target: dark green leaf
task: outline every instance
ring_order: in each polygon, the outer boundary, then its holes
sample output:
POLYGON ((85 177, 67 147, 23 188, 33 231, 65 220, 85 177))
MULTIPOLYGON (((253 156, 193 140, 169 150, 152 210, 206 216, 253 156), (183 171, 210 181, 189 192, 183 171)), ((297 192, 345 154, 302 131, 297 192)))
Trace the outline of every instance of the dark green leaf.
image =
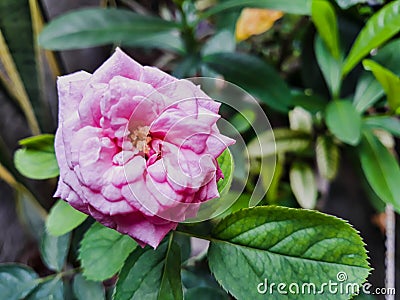
POLYGON ((53 279, 40 284, 26 299, 27 300, 42 300, 46 299, 57 300, 64 300, 64 285, 61 277, 57 276, 53 279))
POLYGON ((386 116, 375 116, 373 117, 369 117, 365 119, 364 120, 364 125, 369 126, 367 127, 373 128, 382 129, 387 131, 393 135, 397 137, 400 137, 400 121, 398 118, 386 116))
POLYGON ((317 95, 296 94, 293 97, 293 105, 295 106, 299 106, 305 109, 311 113, 314 114, 324 110, 327 104, 326 100, 323 98, 317 95))
POLYGON ((56 204, 51 208, 48 218, 46 222, 46 227, 49 233, 55 236, 60 236, 65 234, 71 231, 81 224, 88 216, 78 211, 66 202, 62 200, 58 200, 56 204))
POLYGON ((290 90, 285 82, 273 68, 262 60, 254 56, 240 53, 219 53, 206 56, 203 59, 210 67, 225 77, 225 79, 235 84, 236 84, 274 109, 281 112, 287 112, 292 103, 291 98, 292 98, 290 90))
POLYGON ((190 289, 198 287, 207 287, 218 288, 219 286, 217 282, 215 280, 213 276, 212 277, 207 266, 203 266, 199 267, 194 266, 192 267, 187 267, 182 269, 181 273, 183 286, 187 289, 190 289))
POLYGON ((185 293, 185 300, 197 300, 201 299, 208 300, 228 300, 229 298, 228 294, 227 294, 223 291, 219 289, 208 287, 195 287, 197 288, 192 288, 187 290, 185 293))
POLYGON ((42 259, 48 268, 55 271, 61 271, 64 265, 66 257, 68 253, 70 242, 71 235, 69 233, 58 237, 53 236, 46 231, 45 231, 42 237, 41 247, 40 247, 42 259))
POLYGON ((295 152, 300 152, 305 150, 310 144, 310 135, 306 133, 299 131, 294 131, 289 129, 283 128, 278 128, 278 129, 267 131, 261 134, 249 143, 247 149, 250 157, 258 157, 275 155, 276 153, 295 152))
POLYGON ((174 242, 179 246, 181 253, 181 262, 183 263, 187 261, 190 257, 191 253, 191 239, 189 236, 181 234, 182 235, 176 234, 178 235, 174 235, 174 242))
POLYGON ((105 299, 105 291, 102 283, 87 280, 81 275, 83 274, 78 274, 74 276, 73 286, 74 294, 78 300, 100 300, 105 299))
MULTIPOLYGON (((288 283, 297 282, 300 286, 304 283, 312 283, 319 288, 324 283, 331 281, 338 282, 337 277, 340 272, 346 273, 347 282, 359 284, 365 281, 370 269, 368 265, 366 251, 359 235, 347 222, 318 212, 305 210, 269 206, 244 209, 225 218, 213 229, 213 237, 208 254, 209 265, 218 282, 237 299, 282 299, 282 295, 275 289, 273 294, 260 294, 257 290, 267 279, 269 283, 288 283)), ((330 294, 326 288, 323 299, 348 299, 350 295, 340 294, 330 294)), ((321 295, 310 293, 306 295, 298 295, 298 299, 321 299, 321 295)))
POLYGON ((130 255, 121 271, 116 287, 114 296, 114 300, 142 299, 155 300, 183 299, 183 295, 180 270, 180 249, 170 238, 169 242, 164 242, 155 250, 147 247, 143 249, 137 249, 130 255))
POLYGON ((183 299, 183 294, 181 278, 181 252, 179 247, 176 243, 172 242, 169 247, 168 251, 165 255, 165 263, 163 272, 161 280, 161 284, 158 295, 157 299, 163 300, 168 299, 174 300, 183 299))
POLYGON ((312 18, 320 36, 329 50, 331 56, 335 59, 339 59, 340 54, 339 35, 337 20, 336 14, 334 8, 330 2, 325 0, 312 0, 312 18))
POLYGON ((341 58, 336 59, 331 55, 320 37, 318 36, 315 41, 315 52, 318 63, 333 98, 337 98, 340 94, 341 82, 341 64, 342 66, 341 58))
POLYGON ((316 141, 316 146, 315 150, 316 154, 316 158, 318 170, 321 176, 326 179, 331 180, 335 178, 338 170, 339 162, 339 150, 338 146, 334 143, 330 137, 324 136, 319 136, 316 141))
POLYGON ((365 56, 369 54, 371 50, 378 47, 395 35, 396 33, 400 31, 400 1, 393 1, 385 6, 371 17, 359 34, 351 49, 349 54, 344 63, 343 70, 343 75, 348 74, 365 56))
POLYGON ((37 279, 38 277, 36 273, 31 269, 25 266, 17 264, 0 264, 0 287, 1 295, 2 299, 13 300, 17 300, 22 299, 28 294, 36 287, 38 283, 37 279))
MULTIPOLYGON (((40 89, 39 62, 36 54, 35 43, 29 4, 27 0, 0 0, 0 30, 4 36, 20 77, 38 121, 43 129, 50 125, 50 121, 48 119, 50 115, 50 111, 48 105, 43 101, 40 89)), ((20 90, 18 92, 24 92, 20 90)))
POLYGON ((41 135, 28 138, 20 141, 20 145, 24 147, 16 151, 14 157, 14 162, 17 169, 21 174, 29 178, 36 179, 46 179, 55 177, 59 175, 59 169, 54 150, 54 135, 45 134, 47 135, 41 135))
POLYGON ((35 238, 37 242, 40 242, 44 228, 44 225, 47 214, 43 207, 39 204, 38 200, 34 197, 30 191, 26 189, 23 185, 19 184, 18 185, 15 192, 16 198, 16 208, 19 220, 31 234, 35 238))
POLYGON ((382 87, 372 74, 363 74, 358 81, 354 97, 353 104, 358 112, 362 113, 375 104, 384 95, 384 91, 382 87))
POLYGON ((178 26, 176 23, 167 21, 160 18, 149 16, 143 16, 127 10, 117 9, 87 8, 65 14, 60 17, 53 20, 43 30, 39 38, 40 45, 48 49, 59 50, 75 49, 108 44, 121 43, 124 45, 146 47, 155 47, 181 51, 181 44, 178 32, 174 32, 178 26))
POLYGON ((398 50, 400 46, 400 39, 398 38, 389 42, 380 48, 378 49, 378 53, 374 56, 370 57, 375 61, 376 61, 383 66, 390 70, 397 75, 400 76, 400 57, 398 54, 398 50))
POLYGON ((384 90, 387 97, 388 103, 391 110, 395 112, 400 108, 400 78, 395 74, 374 61, 366 59, 367 60, 363 60, 363 65, 366 70, 372 71, 375 77, 382 86, 384 90))
POLYGON ((301 207, 307 209, 314 209, 316 204, 317 198, 317 190, 316 179, 313 171, 311 167, 305 163, 299 162, 295 162, 291 167, 289 175, 290 175, 290 183, 293 193, 301 207))
POLYGON ((81 244, 79 256, 83 269, 83 274, 87 279, 95 281, 102 281, 111 277, 120 270, 129 254, 136 248, 137 244, 132 238, 127 235, 123 235, 112 229, 106 227, 98 223, 94 223, 91 227, 85 234, 81 244))
POLYGON ((361 136, 361 118, 360 114, 356 111, 353 105, 349 101, 341 100, 332 102, 327 106, 326 113, 326 122, 329 129, 338 139, 346 143, 354 146, 358 144, 360 140, 361 136))
POLYGON ((396 211, 400 212, 400 202, 398 196, 400 193, 400 169, 398 163, 391 153, 386 148, 372 132, 365 131, 359 150, 359 154, 362 168, 368 182, 374 191, 382 200, 388 204, 392 204, 396 211))
POLYGON ((311 15, 311 0, 296 0, 295 2, 292 0, 230 0, 226 1, 222 1, 218 4, 214 6, 201 15, 202 18, 207 18, 213 15, 218 13, 225 12, 226 10, 243 8, 246 7, 253 7, 266 8, 274 10, 279 10, 288 13, 304 15, 311 15))

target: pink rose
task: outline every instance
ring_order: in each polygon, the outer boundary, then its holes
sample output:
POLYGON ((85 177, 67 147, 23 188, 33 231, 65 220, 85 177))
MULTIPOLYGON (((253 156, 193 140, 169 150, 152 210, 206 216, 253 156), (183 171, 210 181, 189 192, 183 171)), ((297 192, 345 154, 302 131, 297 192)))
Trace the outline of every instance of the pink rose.
POLYGON ((58 81, 59 105, 59 125, 56 135, 55 148, 60 170, 60 178, 55 196, 64 199, 77 209, 90 215, 103 224, 131 236, 143 246, 148 244, 155 248, 169 231, 175 229, 179 222, 196 214, 200 203, 218 197, 217 182, 223 176, 216 159, 234 141, 221 134, 216 125, 220 104, 212 100, 194 84, 186 80, 179 80, 153 67, 143 67, 118 49, 93 75, 83 71, 60 77, 58 81))

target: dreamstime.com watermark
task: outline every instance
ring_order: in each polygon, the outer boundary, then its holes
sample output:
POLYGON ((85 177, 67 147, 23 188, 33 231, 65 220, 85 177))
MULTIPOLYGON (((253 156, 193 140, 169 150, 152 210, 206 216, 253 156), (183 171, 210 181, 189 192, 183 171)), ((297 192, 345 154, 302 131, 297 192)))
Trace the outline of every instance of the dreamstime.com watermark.
POLYGON ((271 294, 291 295, 289 294, 306 295, 334 294, 353 295, 357 295, 361 293, 371 295, 395 295, 396 293, 395 288, 378 287, 374 288, 371 284, 367 282, 361 285, 356 283, 348 282, 348 275, 344 272, 339 272, 336 276, 336 280, 330 280, 327 282, 317 284, 310 282, 304 282, 300 283, 294 282, 289 283, 279 282, 280 283, 273 282, 269 282, 267 278, 264 279, 264 282, 260 282, 257 286, 257 292, 260 294, 273 295, 271 294))

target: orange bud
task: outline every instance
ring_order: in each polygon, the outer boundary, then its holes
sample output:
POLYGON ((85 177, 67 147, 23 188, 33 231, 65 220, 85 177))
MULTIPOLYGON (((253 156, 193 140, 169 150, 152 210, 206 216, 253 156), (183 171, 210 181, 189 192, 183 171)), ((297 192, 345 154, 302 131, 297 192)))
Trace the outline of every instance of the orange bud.
POLYGON ((279 19, 283 16, 283 12, 272 10, 266 9, 248 8, 243 9, 239 18, 236 24, 236 37, 237 41, 242 41, 250 37, 250 36, 260 34, 267 31, 274 25, 275 21, 279 19))

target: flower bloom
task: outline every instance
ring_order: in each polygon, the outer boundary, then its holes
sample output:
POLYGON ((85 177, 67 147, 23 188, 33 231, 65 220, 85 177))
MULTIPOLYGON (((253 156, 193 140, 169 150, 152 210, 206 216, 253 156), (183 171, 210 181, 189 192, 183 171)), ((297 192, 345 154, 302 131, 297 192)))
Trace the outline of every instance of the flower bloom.
POLYGON ((143 67, 118 49, 93 75, 83 71, 60 77, 58 81, 59 107, 59 126, 56 134, 55 149, 60 171, 60 178, 55 196, 64 199, 77 209, 91 216, 104 225, 131 236, 143 246, 147 244, 156 247, 169 231, 175 229, 179 222, 194 216, 202 202, 219 197, 217 183, 223 176, 216 159, 234 141, 219 132, 216 123, 220 117, 218 113, 220 104, 214 101, 190 81, 177 79, 153 67, 143 67))

